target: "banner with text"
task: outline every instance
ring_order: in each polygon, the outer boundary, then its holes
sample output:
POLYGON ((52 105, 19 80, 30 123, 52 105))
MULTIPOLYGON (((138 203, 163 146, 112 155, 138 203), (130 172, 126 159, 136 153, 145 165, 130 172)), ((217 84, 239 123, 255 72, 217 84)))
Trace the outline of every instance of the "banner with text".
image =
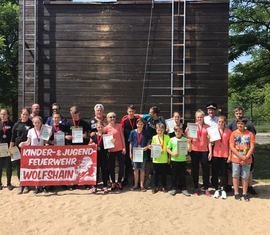
POLYGON ((97 161, 97 149, 96 145, 72 145, 70 146, 29 146, 21 149, 21 161, 20 184, 22 186, 38 186, 61 185, 96 185, 96 173, 97 169, 96 165, 97 161))

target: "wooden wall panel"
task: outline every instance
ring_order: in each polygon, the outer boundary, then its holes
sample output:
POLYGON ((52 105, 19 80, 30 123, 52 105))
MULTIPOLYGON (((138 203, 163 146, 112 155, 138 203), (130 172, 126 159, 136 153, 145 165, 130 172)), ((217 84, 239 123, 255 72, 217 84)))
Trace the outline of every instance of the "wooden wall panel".
MULTIPOLYGON (((133 103, 139 108, 141 99, 147 41, 151 2, 129 1, 120 0, 117 4, 70 4, 66 1, 47 1, 48 4, 39 3, 38 28, 38 56, 38 97, 43 109, 44 115, 48 114, 51 103, 56 101, 63 105, 63 109, 67 116, 68 107, 75 104, 81 107, 82 115, 87 119, 92 113, 92 109, 95 103, 103 103, 107 111, 116 111, 119 115, 125 113, 126 105, 133 103)), ((227 75, 228 37, 228 2, 203 1, 202 3, 188 3, 187 11, 186 86, 186 119, 192 119, 195 109, 204 107, 209 101, 216 101, 226 112, 227 106, 227 75)), ((153 13, 153 23, 151 32, 145 88, 144 111, 146 113, 151 105, 159 105, 163 114, 168 118, 170 99, 170 63, 171 17, 170 4, 156 4, 153 13), (164 97, 156 97, 160 94, 164 97)), ((175 49, 175 79, 174 84, 180 89, 182 85, 181 76, 177 76, 181 71, 181 58, 182 48, 175 49)), ((182 18, 178 16, 175 20, 175 40, 182 38, 182 18)), ((181 110, 181 98, 175 98, 174 110, 181 110)), ((31 77, 31 68, 26 66, 26 76, 31 77)), ((26 55, 26 62, 31 62, 31 55, 26 55)), ((177 90, 175 94, 180 96, 181 92, 177 90)), ((30 33, 31 27, 27 27, 30 33)))

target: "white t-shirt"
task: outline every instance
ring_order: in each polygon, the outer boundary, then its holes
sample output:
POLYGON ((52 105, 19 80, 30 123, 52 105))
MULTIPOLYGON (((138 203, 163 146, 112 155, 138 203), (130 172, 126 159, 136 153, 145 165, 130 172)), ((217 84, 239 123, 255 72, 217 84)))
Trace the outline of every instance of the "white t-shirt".
POLYGON ((217 116, 211 117, 208 115, 209 116, 205 116, 204 119, 204 123, 212 127, 212 126, 216 126, 218 122, 218 117, 217 116))
POLYGON ((34 146, 43 146, 44 144, 44 140, 40 138, 40 131, 36 130, 36 133, 35 130, 36 129, 32 128, 28 131, 28 133, 27 137, 30 138, 31 144, 29 145, 34 146))

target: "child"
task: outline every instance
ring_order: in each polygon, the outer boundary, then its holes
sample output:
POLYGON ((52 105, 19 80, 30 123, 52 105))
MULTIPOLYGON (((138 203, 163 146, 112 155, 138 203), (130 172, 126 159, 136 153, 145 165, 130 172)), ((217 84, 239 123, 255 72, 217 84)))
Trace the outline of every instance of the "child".
POLYGON ((176 195, 178 186, 180 190, 185 196, 191 196, 186 189, 186 182, 185 178, 186 166, 186 154, 188 153, 178 153, 178 142, 179 140, 184 142, 185 144, 186 142, 186 147, 188 150, 188 145, 187 140, 183 135, 183 129, 179 126, 175 126, 174 129, 175 133, 175 137, 171 138, 169 142, 167 148, 167 152, 171 155, 171 159, 172 179, 172 188, 169 192, 172 196, 176 195), (179 186, 180 183, 180 188, 179 186))
POLYGON ((91 136, 90 140, 89 145, 93 144, 93 143, 97 145, 97 170, 96 185, 94 186, 90 189, 91 193, 96 193, 97 191, 97 187, 99 176, 99 172, 101 171, 103 186, 102 190, 104 194, 107 194, 109 192, 107 182, 108 184, 108 174, 109 176, 108 167, 108 161, 107 150, 104 149, 103 140, 104 126, 102 122, 98 120, 96 124, 97 132, 91 136))
POLYGON ((142 192, 145 192, 146 190, 144 186, 145 171, 146 157, 146 152, 144 152, 143 157, 143 162, 134 162, 133 159, 133 150, 135 147, 139 147, 143 148, 143 151, 146 151, 148 149, 147 144, 148 137, 147 133, 144 129, 143 131, 144 124, 143 119, 139 118, 136 122, 137 129, 131 131, 128 141, 130 142, 130 149, 129 147, 130 153, 130 157, 132 161, 133 165, 134 175, 134 186, 130 190, 134 190, 138 189, 138 185, 139 179, 140 177, 140 188, 142 192))
POLYGON ((237 129, 232 132, 230 139, 230 148, 232 152, 230 159, 232 163, 232 171, 233 183, 235 199, 237 200, 241 200, 241 197, 239 193, 239 177, 242 177, 243 197, 245 201, 249 201, 249 197, 247 194, 248 184, 248 180, 250 172, 250 169, 252 161, 252 155, 254 151, 255 143, 255 137, 253 133, 245 129, 247 119, 237 119, 237 129))
POLYGON ((218 119, 218 128, 221 138, 221 139, 214 142, 213 154, 212 161, 212 179, 213 185, 215 189, 214 198, 219 198, 220 194, 222 199, 226 199, 227 197, 225 190, 227 187, 227 164, 229 153, 229 143, 231 132, 231 130, 225 127, 226 123, 226 117, 224 116, 219 116, 218 119), (220 177, 220 189, 222 190, 219 190, 219 175, 220 177))
MULTIPOLYGON (((40 138, 42 125, 43 122, 41 117, 40 116, 36 116, 32 118, 33 125, 34 127, 29 130, 27 135, 27 139, 25 142, 21 142, 19 145, 20 148, 24 146, 44 146, 46 143, 47 142, 40 138)), ((42 192, 44 188, 44 192, 47 192, 47 188, 45 187, 35 187, 35 189, 34 193, 37 194, 42 192)))
MULTIPOLYGON (((207 132, 208 125, 204 124, 204 119, 205 113, 201 110, 197 110, 195 114, 195 122, 197 126, 197 138, 193 138, 189 137, 190 147, 189 147, 191 157, 192 169, 192 173, 194 188, 194 195, 198 195, 200 194, 199 185, 199 168, 201 163, 202 169, 203 183, 203 187, 205 191, 205 195, 209 197, 211 196, 211 195, 208 189, 209 187, 209 160, 211 159, 212 153, 212 148, 211 144, 208 139, 207 132)), ((187 129, 187 133, 188 131, 188 127, 187 129)))
POLYGON ((154 184, 152 189, 152 193, 154 194, 158 192, 159 180, 160 176, 161 177, 162 185, 162 191, 165 192, 167 191, 166 188, 167 173, 168 167, 168 159, 167 146, 170 139, 169 136, 164 134, 165 129, 165 125, 161 123, 157 123, 156 125, 156 129, 157 135, 152 136, 152 143, 150 144, 159 144, 161 147, 161 153, 159 157, 154 157, 153 160, 153 170, 154 184))

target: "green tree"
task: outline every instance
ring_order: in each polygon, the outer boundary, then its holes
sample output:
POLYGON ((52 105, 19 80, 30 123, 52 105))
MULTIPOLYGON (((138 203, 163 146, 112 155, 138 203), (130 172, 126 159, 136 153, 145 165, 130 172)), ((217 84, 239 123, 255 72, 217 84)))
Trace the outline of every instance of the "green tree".
POLYGON ((18 61, 18 37, 19 7, 17 1, 1 1, 0 6, 0 85, 0 102, 2 105, 11 107, 14 114, 16 115, 17 109, 17 97, 18 61))
POLYGON ((250 55, 251 59, 245 63, 236 65, 229 77, 229 111, 237 104, 243 105, 254 119, 270 120, 270 116, 268 111, 267 104, 269 104, 269 95, 268 95, 270 84, 270 5, 270 1, 257 0, 234 0, 231 2, 230 19, 230 49, 229 58, 231 62, 243 55, 250 55))

